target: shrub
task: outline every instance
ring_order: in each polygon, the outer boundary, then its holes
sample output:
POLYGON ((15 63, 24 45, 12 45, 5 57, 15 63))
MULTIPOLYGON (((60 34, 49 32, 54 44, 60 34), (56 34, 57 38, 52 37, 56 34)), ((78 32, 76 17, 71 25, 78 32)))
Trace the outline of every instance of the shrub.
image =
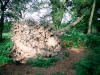
POLYGON ((85 45, 87 41, 88 37, 87 39, 87 35, 84 34, 76 31, 76 32, 71 33, 67 32, 65 32, 71 36, 65 35, 63 35, 61 36, 62 42, 63 47, 70 47, 77 48, 81 48, 85 47, 85 45))
POLYGON ((34 66, 46 68, 52 65, 56 65, 55 64, 58 60, 59 58, 56 56, 51 57, 47 58, 46 58, 41 55, 37 55, 37 58, 33 60, 33 58, 29 58, 28 62, 27 60, 28 64, 30 64, 33 68, 34 66))
MULTIPOLYGON (((89 35, 88 38, 87 43, 86 41, 87 48, 93 50, 93 48, 99 47, 100 47, 100 37, 98 36, 93 35, 89 35)), ((100 49, 100 48, 99 48, 99 49, 100 49)))
POLYGON ((80 60, 77 64, 77 69, 76 67, 77 74, 75 75, 100 75, 97 73, 100 73, 100 61, 99 57, 100 59, 100 54, 93 53, 91 54, 86 56, 80 60))
POLYGON ((4 27, 3 33, 4 31, 6 33, 11 31, 12 23, 13 22, 5 22, 4 27))
POLYGON ((77 64, 77 66, 76 71, 77 71, 76 75, 100 75, 100 37, 92 35, 90 35, 89 34, 88 39, 86 44, 88 49, 89 49, 89 53, 88 53, 82 58, 81 58, 77 64))
POLYGON ((9 53, 13 45, 12 41, 9 39, 5 38, 3 42, 1 43, 0 44, 0 63, 1 65, 8 64, 11 60, 9 57, 9 53))

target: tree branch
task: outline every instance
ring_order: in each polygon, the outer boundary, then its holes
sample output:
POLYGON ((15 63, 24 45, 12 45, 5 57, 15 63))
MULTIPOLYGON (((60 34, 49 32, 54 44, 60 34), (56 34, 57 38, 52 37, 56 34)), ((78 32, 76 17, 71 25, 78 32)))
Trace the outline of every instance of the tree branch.
POLYGON ((4 7, 6 7, 9 1, 10 0, 6 0, 8 1, 5 1, 4 7))
POLYGON ((60 36, 63 34, 64 34, 65 30, 69 30, 69 29, 74 27, 75 26, 82 20, 85 15, 82 15, 81 17, 77 19, 74 23, 70 24, 62 29, 55 31, 53 32, 56 34, 60 36))
POLYGON ((0 0, 1 6, 1 10, 3 10, 4 11, 9 1, 10 0, 6 0, 3 4, 3 2, 4 1, 0 0))

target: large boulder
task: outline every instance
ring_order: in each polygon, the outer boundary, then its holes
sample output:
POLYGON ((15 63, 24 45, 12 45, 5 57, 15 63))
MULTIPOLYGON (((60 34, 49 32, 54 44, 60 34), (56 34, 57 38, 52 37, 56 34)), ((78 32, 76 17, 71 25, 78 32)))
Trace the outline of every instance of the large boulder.
POLYGON ((56 35, 52 32, 52 28, 50 26, 46 25, 40 24, 34 21, 22 21, 24 22, 16 23, 14 25, 14 36, 12 38, 13 43, 14 41, 14 45, 11 51, 13 60, 18 61, 22 63, 26 63, 26 61, 30 58, 36 58, 37 54, 40 54, 46 57, 55 56, 55 55, 58 56, 59 54, 60 51, 61 53, 61 49, 60 40, 57 35, 56 35))

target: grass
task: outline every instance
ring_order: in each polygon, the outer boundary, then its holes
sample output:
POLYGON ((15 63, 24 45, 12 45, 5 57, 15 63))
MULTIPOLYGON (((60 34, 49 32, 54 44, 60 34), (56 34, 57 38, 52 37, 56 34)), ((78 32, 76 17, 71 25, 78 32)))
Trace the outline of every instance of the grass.
POLYGON ((3 33, 2 36, 3 34, 3 38, 10 38, 14 35, 11 33, 3 33))

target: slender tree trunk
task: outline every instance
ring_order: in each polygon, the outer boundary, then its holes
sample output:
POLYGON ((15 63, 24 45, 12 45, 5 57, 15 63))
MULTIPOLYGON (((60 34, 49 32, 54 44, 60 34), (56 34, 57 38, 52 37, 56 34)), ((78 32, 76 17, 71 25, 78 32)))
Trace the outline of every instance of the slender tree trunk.
POLYGON ((1 13, 0 26, 0 41, 2 41, 2 35, 4 23, 4 9, 2 5, 1 8, 1 13))
POLYGON ((6 0, 2 1, 4 0, 0 0, 1 6, 1 12, 0 25, 0 43, 2 40, 2 35, 4 23, 4 11, 7 9, 5 9, 9 1, 9 0, 4 1, 6 0))
POLYGON ((88 32, 86 33, 90 35, 92 31, 92 20, 95 8, 96 2, 96 0, 94 0, 94 1, 91 13, 89 23, 88 28, 88 32))

